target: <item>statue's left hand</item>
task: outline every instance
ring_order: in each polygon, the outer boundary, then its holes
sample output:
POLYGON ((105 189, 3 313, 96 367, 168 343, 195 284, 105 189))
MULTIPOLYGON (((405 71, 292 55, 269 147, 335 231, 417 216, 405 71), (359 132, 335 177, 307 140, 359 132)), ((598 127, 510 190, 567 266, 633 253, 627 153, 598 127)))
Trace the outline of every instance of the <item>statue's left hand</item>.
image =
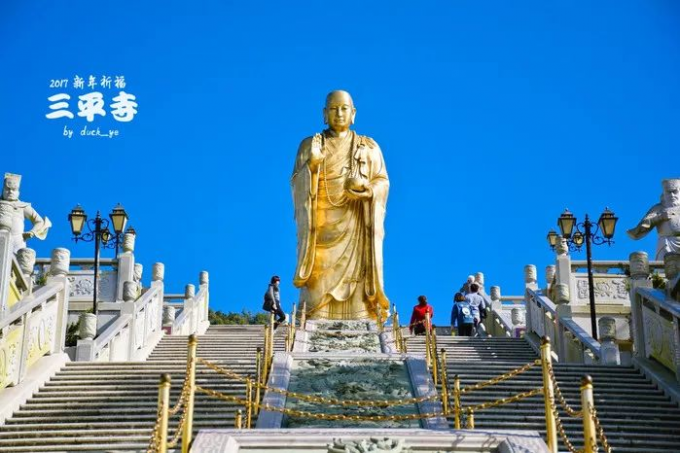
POLYGON ((27 240, 33 238, 35 235, 36 234, 31 231, 27 232, 24 232, 22 236, 24 240, 27 240))
POLYGON ((360 178, 351 178, 347 180, 346 189, 347 194, 349 198, 357 200, 362 199, 368 199, 372 198, 373 194, 372 188, 370 184, 366 179, 360 178))

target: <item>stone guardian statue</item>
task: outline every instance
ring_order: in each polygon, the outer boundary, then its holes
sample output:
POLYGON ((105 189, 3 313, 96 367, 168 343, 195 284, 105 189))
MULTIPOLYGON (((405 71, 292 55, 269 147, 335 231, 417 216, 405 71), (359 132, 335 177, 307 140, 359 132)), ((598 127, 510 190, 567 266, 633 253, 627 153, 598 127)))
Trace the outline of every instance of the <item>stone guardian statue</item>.
POLYGON ((51 226, 50 220, 46 217, 43 219, 32 207, 30 203, 24 202, 19 200, 19 192, 21 180, 21 175, 6 173, 4 179, 2 195, 0 199, 0 202, 9 207, 12 214, 12 226, 11 231, 13 251, 15 254, 19 249, 26 248, 26 240, 36 237, 42 240, 46 238, 48 230, 51 226), (28 219, 33 225, 32 229, 26 232, 24 230, 24 219, 28 219))
POLYGON ((627 231, 627 234, 634 240, 640 239, 647 235, 652 229, 656 228, 658 236, 656 255, 656 260, 662 260, 666 254, 671 252, 680 253, 680 179, 666 179, 662 181, 663 191, 660 203, 654 205, 641 220, 636 227, 627 231))
POLYGON ((383 313, 390 306, 383 287, 383 227, 389 187, 389 181, 382 153, 377 143, 369 137, 358 134, 349 128, 354 122, 356 111, 351 96, 346 91, 334 91, 327 95, 323 116, 328 128, 322 132, 303 140, 299 147, 291 180, 297 229, 297 264, 294 277, 294 286, 301 288, 300 304, 306 300, 309 319, 375 319, 378 312, 383 313))

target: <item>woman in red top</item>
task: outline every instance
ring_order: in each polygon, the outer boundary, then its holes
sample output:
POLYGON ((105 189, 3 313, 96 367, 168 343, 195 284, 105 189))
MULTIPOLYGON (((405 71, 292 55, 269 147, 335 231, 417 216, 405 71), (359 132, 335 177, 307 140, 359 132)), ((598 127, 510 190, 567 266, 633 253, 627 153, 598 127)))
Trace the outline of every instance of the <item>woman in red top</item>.
POLYGON ((427 303, 427 299, 425 295, 418 296, 418 304, 413 309, 413 311, 409 326, 409 329, 412 334, 419 335, 424 335, 426 330, 425 325, 426 314, 429 313, 431 322, 433 315, 433 307, 427 303))

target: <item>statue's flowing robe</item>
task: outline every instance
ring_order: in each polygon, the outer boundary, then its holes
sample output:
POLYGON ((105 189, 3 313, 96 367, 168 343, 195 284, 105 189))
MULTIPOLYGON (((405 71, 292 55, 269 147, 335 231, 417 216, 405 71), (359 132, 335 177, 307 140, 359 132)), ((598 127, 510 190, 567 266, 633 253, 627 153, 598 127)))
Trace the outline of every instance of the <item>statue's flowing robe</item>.
POLYGON ((389 310, 389 302, 384 293, 382 247, 384 232, 383 226, 389 185, 385 164, 380 148, 373 140, 350 131, 345 137, 334 137, 326 130, 321 136, 325 158, 318 168, 311 169, 309 163, 312 137, 303 140, 299 149, 291 181, 295 210, 298 244, 297 264, 294 279, 295 286, 301 288, 300 303, 306 301, 309 318, 332 319, 375 319, 379 310, 389 310), (373 195, 370 199, 351 200, 346 194, 345 185, 348 178, 360 176, 369 180, 373 195))
POLYGON ((680 253, 680 208, 676 207, 666 207, 661 203, 653 206, 641 220, 635 228, 628 230, 629 237, 636 240, 646 236, 650 231, 656 227, 658 235, 655 260, 662 260, 666 254, 671 252, 680 253), (661 220, 660 215, 667 211, 672 211, 676 213, 668 220, 661 220))

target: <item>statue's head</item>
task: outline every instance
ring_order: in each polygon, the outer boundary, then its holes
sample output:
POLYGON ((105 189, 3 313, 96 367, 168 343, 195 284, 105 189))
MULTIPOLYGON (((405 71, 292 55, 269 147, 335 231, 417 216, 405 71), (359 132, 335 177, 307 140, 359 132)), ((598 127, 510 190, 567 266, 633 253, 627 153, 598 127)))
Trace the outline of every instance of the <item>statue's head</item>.
POLYGON ((667 207, 673 207, 680 206, 680 179, 665 179, 662 183, 663 187, 663 191, 662 200, 663 205, 667 207))
POLYGON ((2 194, 2 199, 8 201, 14 201, 18 200, 19 196, 19 192, 21 179, 21 175, 6 173, 4 179, 3 189, 2 194))
POLYGON ((348 92, 341 90, 336 90, 328 94, 326 98, 326 103, 323 111, 324 121, 334 132, 346 132, 354 122, 356 111, 351 97, 348 92))

